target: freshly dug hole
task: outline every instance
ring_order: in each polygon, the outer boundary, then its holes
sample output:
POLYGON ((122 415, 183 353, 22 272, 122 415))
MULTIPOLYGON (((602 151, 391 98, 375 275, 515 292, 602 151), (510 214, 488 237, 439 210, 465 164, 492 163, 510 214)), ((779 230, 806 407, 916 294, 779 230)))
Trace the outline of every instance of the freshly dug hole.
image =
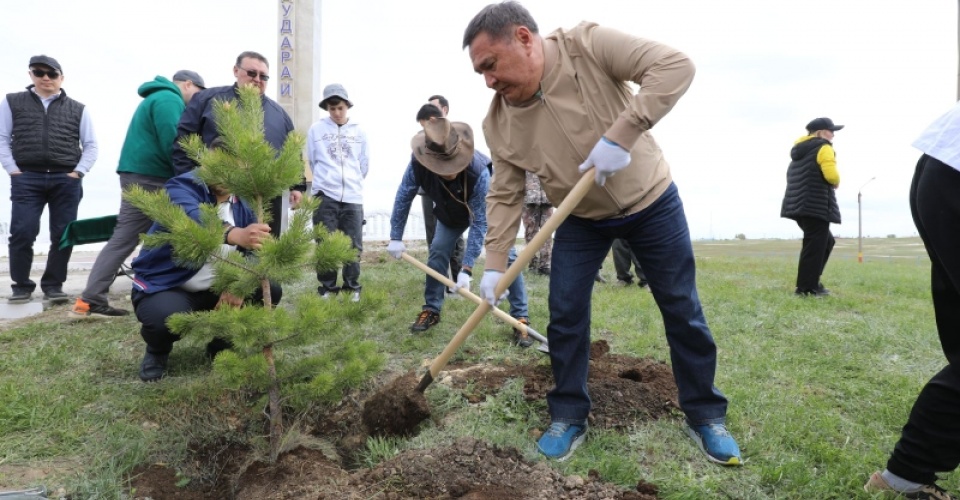
POLYGON ((380 391, 372 396, 364 403, 361 418, 369 434, 375 436, 411 436, 418 426, 431 415, 429 406, 423 393, 416 390, 417 380, 414 372, 409 372, 393 381, 380 391))

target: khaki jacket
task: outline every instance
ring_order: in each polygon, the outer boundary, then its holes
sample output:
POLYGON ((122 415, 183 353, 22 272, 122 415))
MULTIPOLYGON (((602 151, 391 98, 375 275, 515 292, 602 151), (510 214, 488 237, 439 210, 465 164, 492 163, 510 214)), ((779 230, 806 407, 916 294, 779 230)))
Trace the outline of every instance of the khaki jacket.
POLYGON ((488 232, 486 238, 486 269, 505 270, 508 255, 518 233, 524 197, 525 172, 536 173, 552 205, 559 206, 580 178, 578 168, 603 135, 631 151, 631 163, 602 187, 594 186, 572 213, 585 219, 600 220, 631 215, 651 205, 672 183, 669 167, 649 130, 670 111, 689 86, 695 73, 694 65, 683 53, 662 44, 585 22, 568 31, 558 30, 544 38, 544 45, 553 44, 560 49, 555 61, 547 61, 541 85, 542 97, 525 106, 510 106, 498 95, 494 97, 483 124, 487 144, 491 149, 494 173, 487 199, 488 232), (627 82, 635 82, 642 89, 635 95, 627 82))

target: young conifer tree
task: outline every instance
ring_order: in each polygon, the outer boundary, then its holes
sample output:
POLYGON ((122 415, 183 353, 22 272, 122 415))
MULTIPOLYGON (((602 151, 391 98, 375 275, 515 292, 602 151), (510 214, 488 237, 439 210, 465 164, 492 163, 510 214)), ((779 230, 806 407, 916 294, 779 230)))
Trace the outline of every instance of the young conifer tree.
MULTIPOLYGON (((213 369, 232 387, 243 387, 265 395, 269 409, 269 461, 274 462, 280 453, 283 430, 283 405, 301 408, 313 402, 331 402, 339 400, 344 389, 358 385, 380 370, 384 361, 373 342, 362 340, 334 316, 348 314, 360 304, 332 304, 311 293, 301 295, 286 306, 275 304, 270 292, 270 281, 282 285, 296 283, 306 275, 333 270, 359 258, 348 237, 341 232, 329 233, 322 224, 308 228, 320 200, 305 198, 291 218, 288 229, 278 238, 267 238, 257 251, 221 253, 225 230, 214 206, 201 206, 201 224, 195 222, 162 191, 150 193, 136 187, 124 193, 124 197, 167 230, 144 236, 143 245, 151 247, 171 244, 177 264, 196 268, 213 261, 215 278, 211 290, 249 299, 258 288, 263 291, 264 303, 249 303, 241 308, 222 307, 216 310, 175 315, 168 320, 172 331, 200 346, 216 337, 231 341, 232 348, 217 355, 213 369)), ((257 88, 240 88, 238 101, 215 101, 214 113, 223 146, 208 150, 199 136, 189 136, 180 142, 186 153, 200 165, 195 176, 205 184, 223 186, 250 205, 260 223, 269 220, 268 202, 302 180, 303 164, 301 154, 305 141, 300 133, 290 133, 279 153, 264 138, 263 113, 257 88)))

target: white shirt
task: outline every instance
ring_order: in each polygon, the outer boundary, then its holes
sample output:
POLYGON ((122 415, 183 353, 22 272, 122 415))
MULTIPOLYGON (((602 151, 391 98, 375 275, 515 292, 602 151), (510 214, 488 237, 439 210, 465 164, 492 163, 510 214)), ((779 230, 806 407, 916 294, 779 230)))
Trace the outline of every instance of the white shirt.
POLYGON ((959 171, 960 171, 960 101, 951 110, 937 119, 914 141, 912 145, 926 154, 959 171))
MULTIPOLYGON (((189 280, 179 286, 180 288, 190 292, 195 292, 209 290, 213 282, 214 277, 213 272, 213 266, 209 260, 189 280)), ((230 200, 221 203, 217 206, 220 219, 232 226, 235 221, 231 208, 230 200)), ((221 256, 224 257, 230 252, 236 250, 233 245, 223 244, 220 251, 221 256)))

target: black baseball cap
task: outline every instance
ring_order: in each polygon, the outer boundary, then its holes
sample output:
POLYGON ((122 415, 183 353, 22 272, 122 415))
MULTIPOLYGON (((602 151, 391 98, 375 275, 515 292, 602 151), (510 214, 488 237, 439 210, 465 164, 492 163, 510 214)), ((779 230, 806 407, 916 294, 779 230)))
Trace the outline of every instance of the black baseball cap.
POLYGON ((820 130, 829 130, 834 132, 843 129, 844 125, 835 125, 833 121, 829 118, 824 117, 820 117, 809 122, 806 126, 806 130, 811 133, 820 130))
POLYGON ((188 81, 193 83, 193 84, 201 89, 206 89, 205 84, 203 79, 197 72, 189 70, 179 70, 172 76, 172 81, 188 81))
POLYGON ((51 57, 44 55, 38 55, 30 58, 29 62, 28 67, 31 67, 35 65, 44 65, 53 68, 63 74, 63 70, 57 60, 51 57))

